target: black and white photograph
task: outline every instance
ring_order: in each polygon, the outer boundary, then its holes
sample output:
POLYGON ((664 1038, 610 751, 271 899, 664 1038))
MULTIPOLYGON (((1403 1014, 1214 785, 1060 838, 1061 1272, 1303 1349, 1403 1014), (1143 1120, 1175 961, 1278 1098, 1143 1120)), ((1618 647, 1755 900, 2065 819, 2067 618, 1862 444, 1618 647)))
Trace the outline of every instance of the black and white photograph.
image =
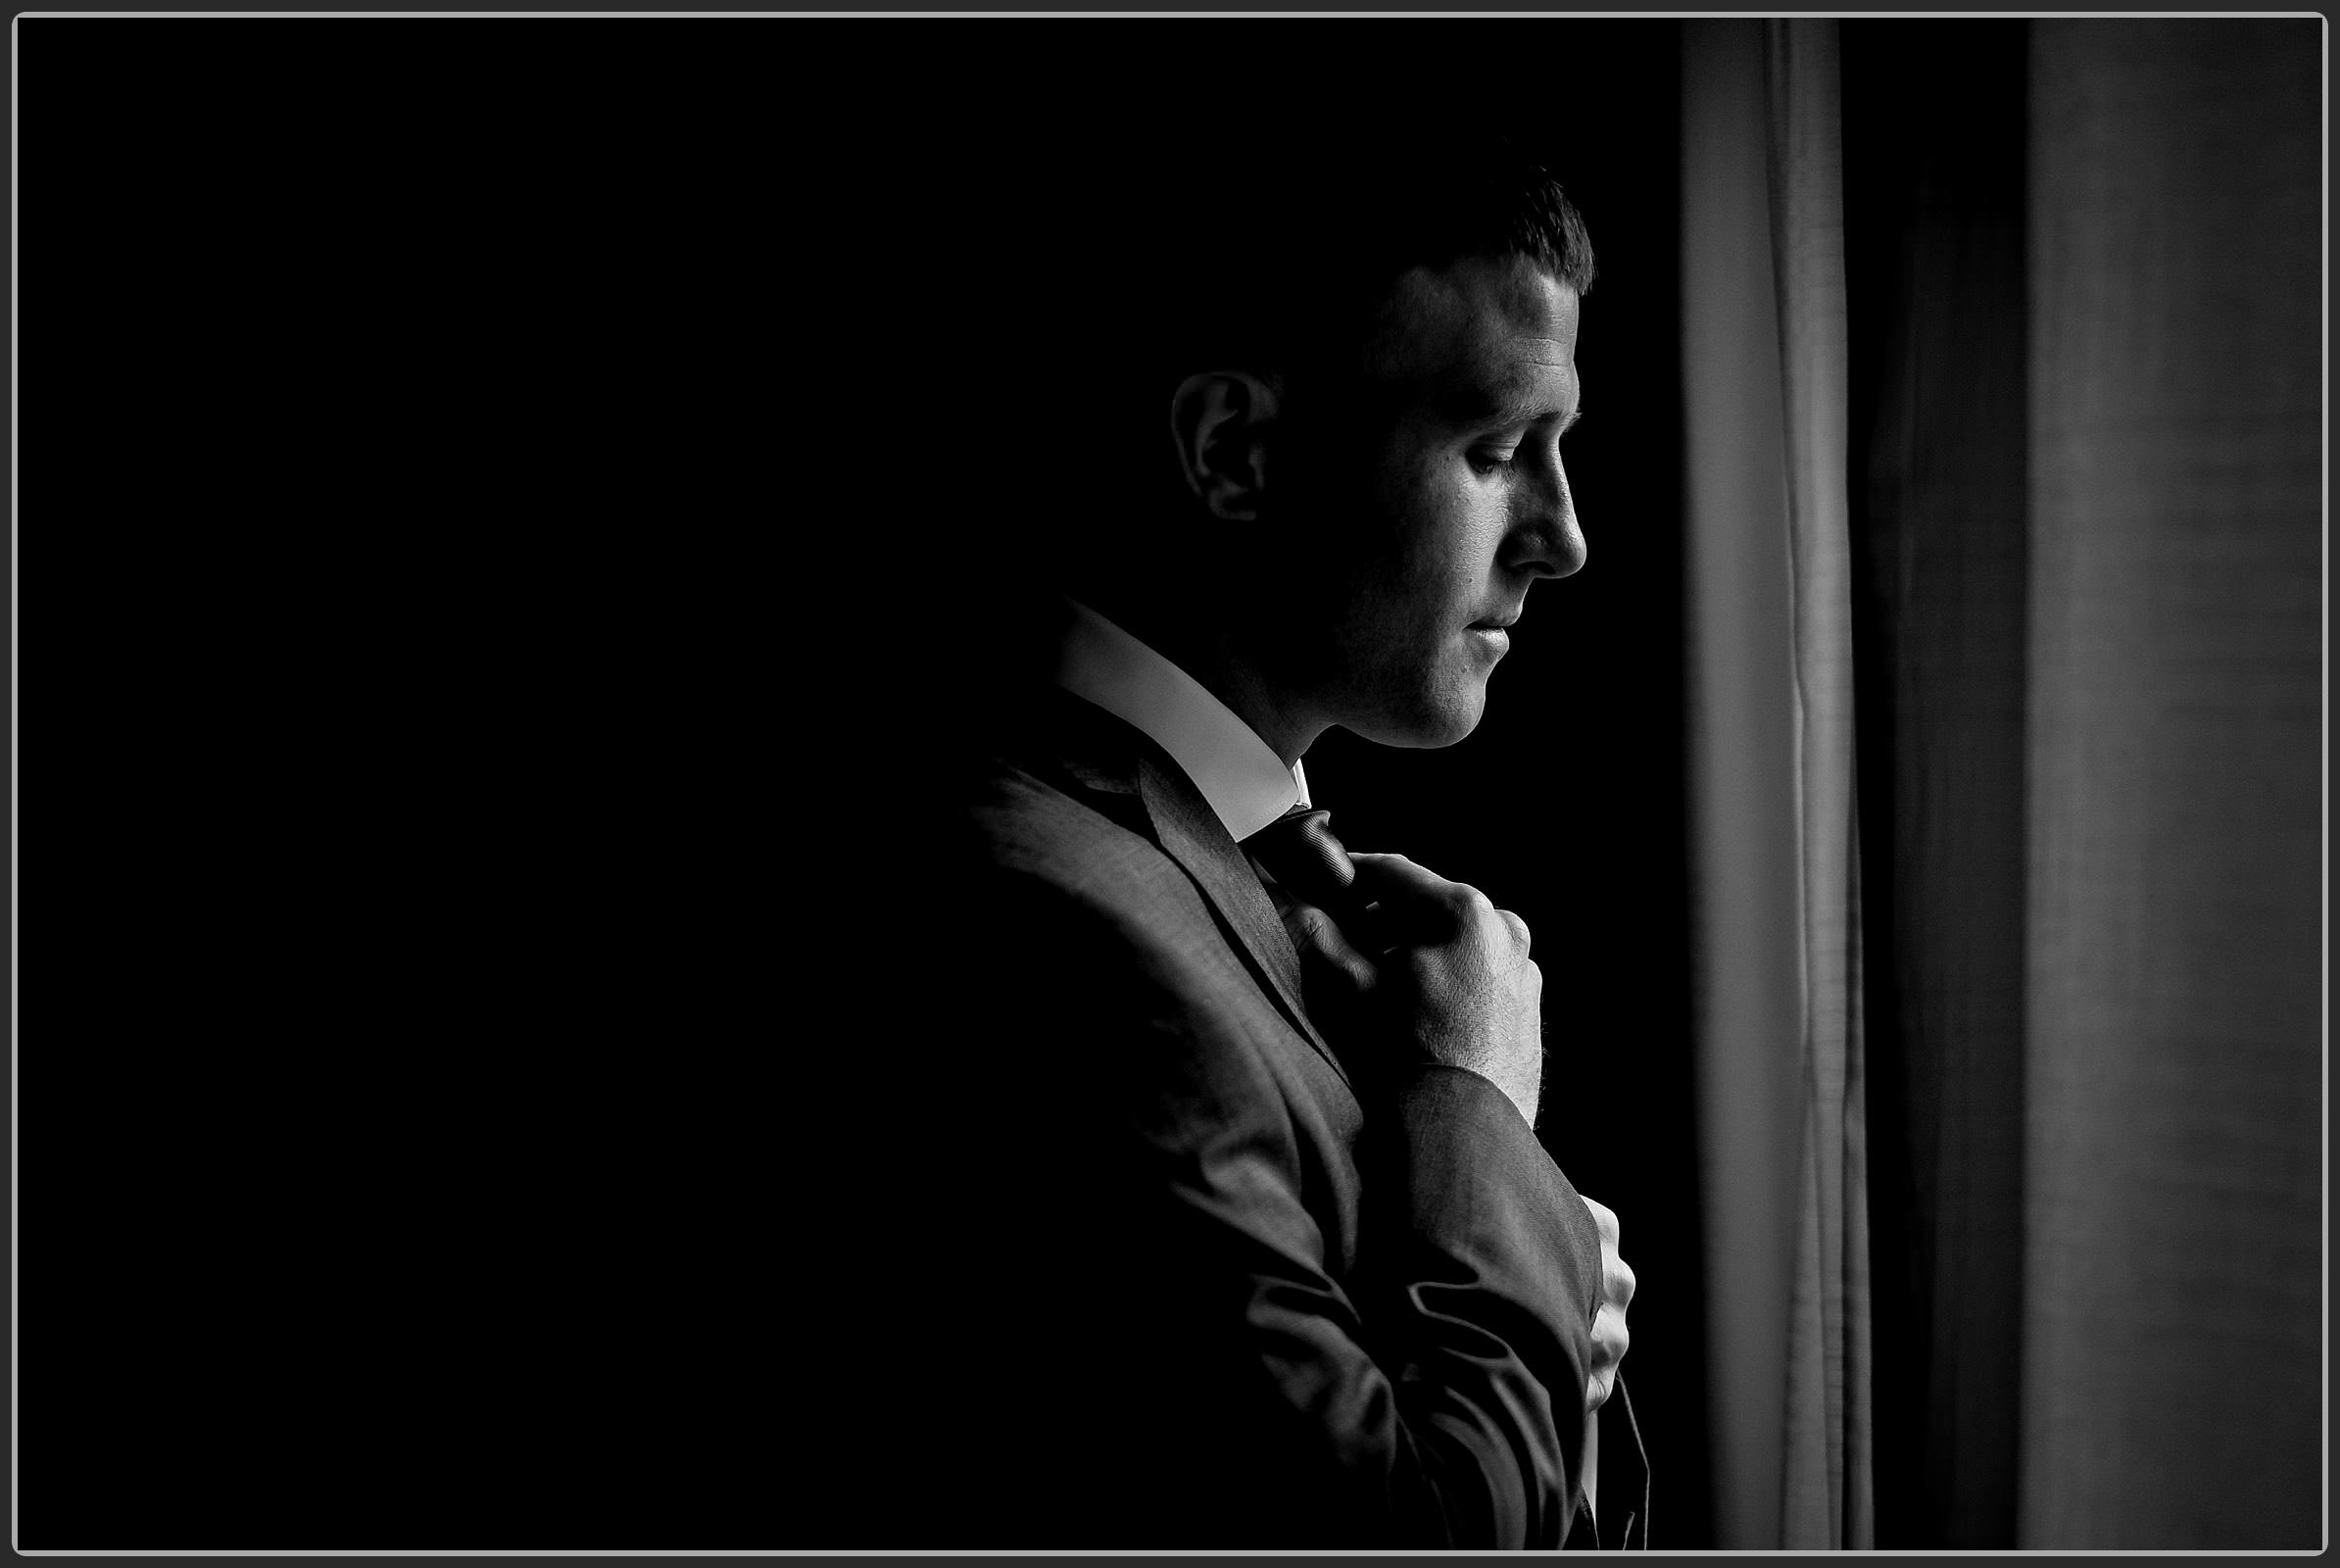
POLYGON ((11 720, 18 953, 12 1015, 12 1545, 21 1554, 1424 1555, 1506 1551, 2319 1553, 2328 1543, 2327 21, 2319 14, 19 13, 12 19, 13 605, 29 612, 31 723, 11 720))

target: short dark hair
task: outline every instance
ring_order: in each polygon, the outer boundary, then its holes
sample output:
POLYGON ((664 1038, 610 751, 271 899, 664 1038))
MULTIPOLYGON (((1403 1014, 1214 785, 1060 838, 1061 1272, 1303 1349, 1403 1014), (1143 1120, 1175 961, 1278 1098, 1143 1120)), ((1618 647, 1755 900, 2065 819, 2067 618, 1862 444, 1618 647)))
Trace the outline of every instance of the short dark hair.
POLYGON ((1016 361, 1070 397, 1050 402, 1046 426, 1067 493, 1115 512, 1041 518, 1029 542, 1056 566, 1117 565, 1125 551, 1145 556, 1148 515, 1186 504, 1168 428, 1171 396, 1188 374, 1237 368, 1279 378, 1363 348, 1396 280, 1416 266, 1438 270, 1467 257, 1520 256, 1583 295, 1596 272, 1584 222, 1530 136, 1469 105, 1336 103, 1329 95, 1265 97, 1225 94, 1214 104, 1122 106, 1098 119, 1079 152, 1036 157, 1017 300, 995 302, 1022 330, 1016 361))
POLYGON ((1207 368, 1270 368, 1276 360, 1357 343, 1397 278, 1416 266, 1438 270, 1467 257, 1519 255, 1581 295, 1592 286, 1596 267, 1584 220, 1547 166, 1505 130, 1451 123, 1428 127, 1326 118, 1266 137, 1256 156, 1230 170, 1225 186, 1202 211, 1166 207, 1153 214, 1149 272, 1165 306, 1156 341, 1162 373, 1173 377, 1207 368))

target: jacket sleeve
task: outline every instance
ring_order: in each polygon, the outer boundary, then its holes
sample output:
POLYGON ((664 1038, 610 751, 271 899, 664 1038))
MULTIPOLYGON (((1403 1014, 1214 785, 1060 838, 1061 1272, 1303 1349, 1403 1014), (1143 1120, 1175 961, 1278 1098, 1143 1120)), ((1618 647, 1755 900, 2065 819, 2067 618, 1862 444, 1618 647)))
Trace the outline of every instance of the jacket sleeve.
POLYGON ((967 1164, 1016 1218, 1013 1240, 977 1221, 986 1299, 1006 1292, 1020 1303, 993 1344, 1013 1343, 1004 1376, 981 1378, 988 1418, 1009 1442, 1049 1461, 988 1485, 1000 1529, 1030 1543, 1056 1524, 1085 1546, 1559 1546, 1574 1513, 1599 1251, 1588 1212, 1504 1095, 1481 1075, 1424 1065, 1369 1107, 1358 1152, 1362 1195, 1355 1265, 1335 1279, 1310 1197, 1340 1178, 1299 1131, 1264 1049, 1280 1017, 1159 926, 1069 890, 1022 881, 997 898, 967 1018, 1002 1026, 961 1063, 956 1103, 996 1133, 967 1164))

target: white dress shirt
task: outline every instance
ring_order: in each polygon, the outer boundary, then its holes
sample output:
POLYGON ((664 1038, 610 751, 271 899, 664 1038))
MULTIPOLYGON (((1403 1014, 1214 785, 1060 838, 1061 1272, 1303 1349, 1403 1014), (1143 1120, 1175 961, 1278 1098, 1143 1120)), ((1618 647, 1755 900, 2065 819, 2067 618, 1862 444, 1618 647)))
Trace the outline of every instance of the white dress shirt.
POLYGON ((1094 610, 1068 599, 1070 620, 1060 646, 1057 684, 1136 726, 1164 749, 1189 775, 1235 840, 1241 841, 1276 820, 1295 804, 1311 805, 1301 764, 1289 767, 1247 723, 1175 663, 1094 610))

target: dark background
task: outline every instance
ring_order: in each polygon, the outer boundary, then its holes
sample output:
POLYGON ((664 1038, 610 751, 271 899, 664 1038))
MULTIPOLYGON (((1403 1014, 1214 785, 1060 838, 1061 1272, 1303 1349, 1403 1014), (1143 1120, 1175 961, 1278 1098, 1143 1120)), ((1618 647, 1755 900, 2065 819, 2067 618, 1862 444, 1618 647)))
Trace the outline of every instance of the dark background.
MULTIPOLYGON (((1382 82, 1395 117, 1498 100, 1536 126, 1590 228, 1601 269, 1579 349, 1588 416, 1569 455, 1591 564, 1536 593, 1479 734, 1448 753, 1388 753, 1334 734, 1308 760, 1342 836, 1481 885, 1531 922, 1548 987, 1545 1140, 1579 1188, 1618 1209, 1640 1285, 1627 1373, 1655 1472, 1655 1544, 1700 1545, 1709 1530, 1683 854, 1677 42, 1673 24, 147 22, 20 21, 21 525, 34 576, 33 823, 37 971, 20 1048, 21 1538, 27 1548, 797 1544, 793 1459, 829 1436, 792 1396, 811 1360, 870 1349, 802 1342, 806 1298, 835 1298, 820 1240, 887 1151, 890 1104, 926 1045, 888 1027, 919 973, 918 821, 921 776, 958 736, 963 702, 1013 641, 1030 519, 1115 504, 1056 447, 1106 334, 1049 313, 1114 261, 1081 239, 1085 194, 1116 179, 1115 136, 1236 65, 1262 85, 1341 71, 1382 82)), ((937 1367, 937 1418, 869 1466, 902 1483, 982 1433, 937 1367)), ((1241 123, 1196 126, 1206 178, 1240 177, 1241 123)), ((870 1518, 845 1544, 885 1545, 890 1520, 870 1518)))

